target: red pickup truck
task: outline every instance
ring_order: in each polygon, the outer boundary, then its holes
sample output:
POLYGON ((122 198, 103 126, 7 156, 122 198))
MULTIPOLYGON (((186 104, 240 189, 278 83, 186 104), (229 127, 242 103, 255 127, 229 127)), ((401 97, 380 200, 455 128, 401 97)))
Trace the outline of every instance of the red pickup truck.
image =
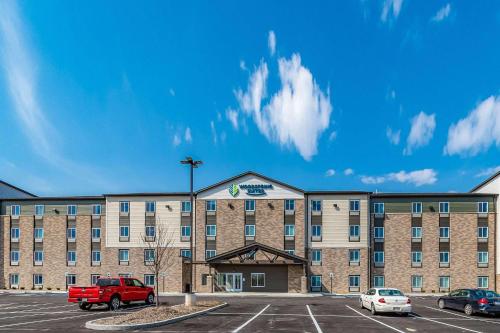
POLYGON ((127 304, 133 301, 144 301, 148 304, 152 304, 155 298, 154 289, 146 286, 140 281, 134 278, 125 278, 121 277, 117 278, 99 278, 95 286, 85 287, 70 287, 68 294, 68 302, 79 304, 80 309, 89 311, 93 304, 98 305, 107 304, 110 310, 116 310, 120 307, 121 303, 127 304))

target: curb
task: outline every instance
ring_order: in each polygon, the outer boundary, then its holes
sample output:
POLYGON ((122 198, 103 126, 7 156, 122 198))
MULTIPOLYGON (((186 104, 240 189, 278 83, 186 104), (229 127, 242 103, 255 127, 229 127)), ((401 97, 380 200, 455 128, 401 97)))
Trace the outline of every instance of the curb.
POLYGON ((154 322, 150 323, 137 324, 115 325, 108 325, 96 324, 96 320, 89 321, 84 324, 87 329, 98 330, 130 330, 146 328, 150 328, 157 327, 169 324, 188 319, 210 312, 226 306, 228 303, 222 303, 222 304, 203 310, 173 318, 161 321, 154 322))

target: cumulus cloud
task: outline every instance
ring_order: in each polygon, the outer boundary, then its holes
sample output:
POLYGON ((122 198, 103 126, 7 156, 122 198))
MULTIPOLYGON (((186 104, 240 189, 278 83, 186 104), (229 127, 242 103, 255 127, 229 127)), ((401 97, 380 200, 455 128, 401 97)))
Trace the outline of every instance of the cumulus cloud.
POLYGON ((448 137, 446 146, 444 148, 444 154, 451 155, 474 156, 481 152, 487 151, 493 144, 500 148, 500 96, 491 96, 483 101, 473 110, 466 117, 451 125, 448 131, 448 137))
POLYGON ((392 128, 388 127, 387 127, 386 131, 386 135, 389 140, 390 143, 394 145, 398 145, 400 141, 400 138, 401 130, 395 131, 392 128))
POLYGON ((483 169, 474 176, 476 177, 487 177, 492 175, 500 171, 500 164, 499 166, 483 169))
POLYGON ((246 71, 247 69, 246 64, 244 60, 240 60, 240 69, 246 71))
POLYGON ((403 1, 404 0, 385 0, 383 4, 380 20, 381 19, 382 22, 387 22, 390 18, 397 19, 400 13, 402 7, 403 1))
POLYGON ((276 49, 276 37, 274 31, 270 30, 268 34, 268 43, 269 51, 271 56, 274 56, 276 49))
POLYGON ((435 114, 428 115, 424 112, 420 112, 417 116, 413 117, 411 121, 411 129, 409 135, 407 139, 407 145, 404 151, 404 155, 411 155, 413 150, 413 149, 427 145, 429 143, 433 136, 436 125, 435 114))
POLYGON ((239 129, 238 114, 237 110, 231 109, 232 108, 228 108, 226 111, 226 117, 227 119, 231 124, 234 129, 237 130, 239 129))
POLYGON ((348 176, 354 174, 354 170, 352 168, 348 168, 344 170, 344 175, 348 176))
POLYGON ((172 141, 173 146, 176 147, 180 145, 182 141, 179 135, 178 134, 174 134, 172 141))
POLYGON ((418 187, 424 185, 429 185, 434 184, 437 180, 437 172, 432 169, 422 169, 408 172, 403 170, 398 172, 389 173, 385 175, 379 176, 361 176, 360 178, 363 183, 368 184, 379 184, 384 183, 389 181, 403 183, 407 183, 412 184, 418 187))
POLYGON ((217 144, 218 138, 217 132, 214 121, 211 121, 210 124, 211 131, 212 135, 213 143, 216 144, 217 144))
POLYGON ((334 176, 336 172, 335 171, 334 169, 329 169, 325 172, 325 176, 328 177, 334 176))
POLYGON ((436 13, 431 19, 431 21, 436 22, 440 22, 442 21, 448 17, 451 11, 451 7, 450 3, 447 3, 444 7, 440 8, 436 13))
POLYGON ((185 130, 184 140, 188 143, 191 143, 192 142, 192 138, 191 131, 189 127, 188 126, 185 130))

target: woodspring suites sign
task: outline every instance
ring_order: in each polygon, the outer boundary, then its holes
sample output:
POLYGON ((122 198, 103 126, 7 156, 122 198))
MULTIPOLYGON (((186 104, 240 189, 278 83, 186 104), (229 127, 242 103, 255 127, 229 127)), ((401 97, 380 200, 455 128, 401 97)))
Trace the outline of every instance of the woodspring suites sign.
POLYGON ((267 190, 272 190, 274 185, 270 184, 241 184, 237 185, 235 184, 231 184, 228 189, 230 194, 234 197, 238 196, 240 192, 240 190, 245 191, 247 195, 254 196, 263 196, 267 195, 267 190))

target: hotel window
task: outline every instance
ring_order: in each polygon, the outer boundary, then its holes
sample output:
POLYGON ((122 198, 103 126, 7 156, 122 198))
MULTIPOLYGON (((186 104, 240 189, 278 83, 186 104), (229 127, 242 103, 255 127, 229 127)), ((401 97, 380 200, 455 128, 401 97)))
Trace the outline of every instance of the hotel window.
POLYGON ((422 238, 422 227, 412 227, 412 238, 422 238))
POLYGON ((255 225, 251 224, 246 224, 245 227, 245 236, 250 237, 255 237, 255 225))
POLYGON ((360 201, 358 200, 350 200, 349 203, 350 211, 356 212, 359 211, 360 207, 360 201))
POLYGON ((384 227, 375 227, 374 230, 374 238, 384 238, 384 227))
POLYGON ((314 288, 321 288, 322 284, 322 277, 319 275, 315 275, 311 276, 311 287, 314 288))
POLYGON ((122 201, 119 203, 120 207, 120 213, 124 214, 128 214, 129 212, 129 205, 130 205, 128 201, 122 201))
POLYGON ((12 273, 14 274, 10 274, 10 287, 13 288, 17 288, 19 285, 19 281, 20 281, 18 273, 12 273))
POLYGON ((350 275, 349 278, 349 287, 352 288, 359 288, 360 286, 360 276, 358 275, 350 275))
POLYGON ((91 274, 91 285, 96 285, 98 280, 100 277, 100 275, 98 274, 91 274))
POLYGON ((44 235, 44 229, 40 227, 38 227, 34 229, 34 236, 35 240, 42 240, 44 235))
POLYGON ((44 214, 44 205, 35 205, 35 215, 38 216, 43 216, 44 214))
POLYGON ((374 254, 374 260, 375 264, 383 264, 384 262, 384 252, 382 251, 375 251, 374 254))
POLYGON ((291 199, 286 199, 285 202, 285 210, 290 211, 294 211, 295 209, 295 200, 291 199))
POLYGON ((184 237, 190 237, 191 235, 191 227, 189 226, 181 226, 181 236, 184 237))
POLYGON ((76 285, 76 275, 74 274, 68 274, 66 277, 66 282, 68 286, 72 286, 76 285))
POLYGON ((349 236, 352 237, 359 237, 360 233, 360 226, 358 225, 350 225, 349 228, 349 236))
POLYGON ((293 249, 288 249, 284 251, 288 253, 288 254, 295 255, 295 250, 293 249))
POLYGON ((39 264, 43 263, 43 258, 44 256, 43 251, 39 250, 35 250, 37 251, 34 251, 34 259, 35 263, 39 263, 39 264))
POLYGON ((312 200, 311 203, 312 211, 315 212, 321 212, 322 209, 321 200, 312 200))
POLYGON ((214 200, 207 200, 206 203, 206 211, 216 211, 216 201, 214 200))
POLYGON ((251 287, 265 287, 265 273, 251 273, 251 287))
POLYGON ((320 238, 322 235, 322 226, 320 225, 312 225, 312 236, 320 238))
POLYGON ((449 213, 449 202, 440 202, 439 205, 439 213, 443 213, 445 214, 449 213))
POLYGON ((17 216, 21 215, 21 206, 19 205, 12 205, 11 208, 11 215, 13 216, 17 216))
POLYGON ((128 238, 129 236, 129 226, 120 226, 120 234, 119 236, 124 238, 128 238))
POLYGON ((152 274, 145 274, 144 277, 144 284, 147 286, 152 287, 156 284, 154 282, 155 280, 155 276, 152 274))
POLYGON ((216 225, 206 225, 206 236, 209 237, 216 237, 216 225))
POLYGON ((154 213, 156 208, 156 203, 153 201, 147 201, 145 204, 146 213, 154 213))
POLYGON ((75 240, 76 238, 76 228, 68 228, 67 231, 67 236, 68 240, 75 240))
POLYGON ((349 252, 349 262, 352 263, 359 263, 360 261, 360 250, 358 249, 350 249, 349 252))
POLYGON ((449 227, 440 227, 439 232, 439 237, 442 238, 449 238, 449 227))
POLYGON ((180 254, 181 257, 186 258, 191 258, 191 251, 188 249, 181 249, 180 254))
POLYGON ((420 275, 412 275, 411 280, 411 284, 412 288, 418 289, 422 288, 423 282, 423 277, 420 275))
POLYGON ((245 211, 255 211, 255 200, 245 200, 245 211))
POLYGON ((477 255, 477 262, 480 264, 487 264, 488 262, 488 252, 484 251, 479 251, 477 255))
POLYGON ((322 258, 322 253, 320 249, 313 249, 312 252, 312 263, 315 264, 321 264, 322 258))
POLYGON ((33 282, 34 286, 39 287, 43 286, 43 275, 41 274, 34 274, 33 277, 33 282))
POLYGON ((478 234, 478 238, 488 238, 488 227, 478 227, 477 230, 478 234))
POLYGON ((129 250, 127 249, 120 249, 119 252, 119 262, 122 263, 128 263, 129 261, 129 250))
POLYGON ((449 264, 449 252, 445 251, 447 252, 439 252, 439 260, 440 264, 449 264))
POLYGON ((14 241, 18 241, 20 237, 20 229, 18 228, 11 228, 11 240, 14 241))
POLYGON ((153 263, 155 259, 155 250, 153 249, 145 249, 144 252, 144 262, 147 263, 153 263))
POLYGON ((75 205, 68 205, 67 208, 67 215, 68 215, 72 216, 77 215, 77 206, 75 205))
POLYGON ((102 206, 100 204, 96 204, 92 206, 92 215, 101 215, 102 210, 102 206))
POLYGON ((488 202, 478 202, 478 213, 488 213, 488 202))
POLYGON ((439 279, 439 288, 442 289, 449 289, 450 287, 450 277, 448 276, 440 276, 439 279))
POLYGON ((420 251, 413 251, 415 252, 411 252, 412 262, 412 264, 415 264, 420 265, 422 262, 422 252, 420 251))
POLYGON ((132 278, 132 273, 119 273, 118 276, 124 278, 132 278))
POLYGON ((380 276, 374 276, 374 287, 377 288, 383 288, 385 283, 385 281, 384 276, 378 275, 380 276))
POLYGON ((92 263, 96 263, 97 264, 101 262, 101 252, 99 251, 92 251, 92 263))
POLYGON ((67 259, 68 263, 74 263, 76 262, 77 254, 76 256, 76 251, 68 251, 67 254, 67 259))
POLYGON ((156 229, 155 226, 146 226, 145 229, 145 233, 146 237, 150 238, 154 238, 155 237, 155 233, 156 229))
POLYGON ((374 203, 374 213, 377 214, 384 214, 385 210, 384 203, 374 203))
POLYGON ((182 201, 181 206, 181 211, 186 213, 191 212, 191 202, 189 201, 182 201))
POLYGON ((20 256, 20 252, 18 250, 14 250, 9 253, 11 254, 10 257, 11 265, 18 265, 20 256))
POLYGON ((216 250, 206 250, 205 257, 207 259, 212 258, 210 257, 215 257, 216 255, 216 250))
POLYGON ((420 202, 413 202, 412 205, 412 213, 415 214, 421 214, 422 212, 422 203, 420 202))
POLYGON ((488 289, 489 280, 487 276, 479 276, 477 279, 477 287, 483 289, 488 289))
POLYGON ((294 237, 295 235, 295 225, 286 225, 284 226, 285 228, 285 236, 290 237, 294 237))
POLYGON ((92 238, 95 239, 100 239, 101 231, 101 229, 99 228, 92 228, 92 238))

